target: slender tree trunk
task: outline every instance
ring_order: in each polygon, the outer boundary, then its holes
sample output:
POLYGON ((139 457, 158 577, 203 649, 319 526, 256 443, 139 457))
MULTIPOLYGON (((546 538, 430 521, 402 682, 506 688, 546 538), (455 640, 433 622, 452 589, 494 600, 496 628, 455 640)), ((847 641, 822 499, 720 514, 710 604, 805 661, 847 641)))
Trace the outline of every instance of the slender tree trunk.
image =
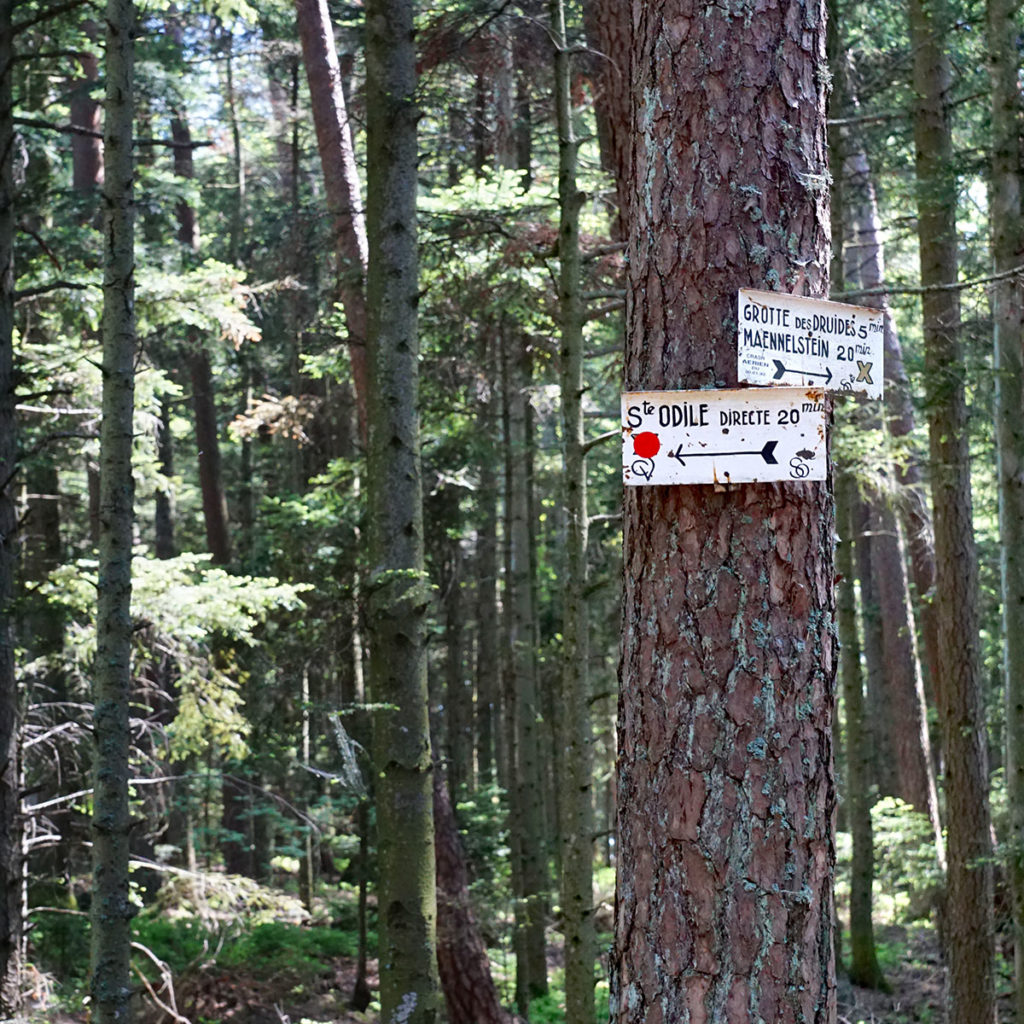
POLYGON ((367 264, 367 238, 352 140, 339 63, 326 0, 295 0, 296 14, 309 86, 312 111, 330 213, 334 226, 340 297, 344 309, 361 436, 365 441, 367 434, 367 308, 363 287, 367 264))
MULTIPOLYGON (((892 495, 876 489, 868 497, 871 539, 868 546, 874 592, 877 596, 885 673, 884 686, 892 705, 886 719, 896 775, 896 793, 931 820, 938 860, 944 864, 944 853, 922 671, 917 644, 917 625, 911 600, 903 532, 894 508, 892 495)), ((849 238, 844 247, 844 276, 846 285, 868 289, 884 288, 884 263, 877 203, 866 155, 861 147, 853 145, 835 161, 841 168, 850 225, 849 238)), ((865 303, 884 312, 886 334, 896 336, 885 295, 866 296, 865 303)), ((889 466, 895 486, 899 473, 889 466)), ((883 427, 873 416, 869 426, 883 427)), ((883 428, 890 426, 888 415, 883 428)))
POLYGON ((135 339, 133 298, 134 238, 132 127, 133 116, 134 6, 131 0, 107 0, 104 217, 104 271, 102 333, 103 408, 100 437, 100 522, 96 651, 93 688, 94 720, 93 870, 91 999, 93 1019, 100 1024, 125 1024, 130 1018, 130 922, 134 912, 129 896, 128 873, 130 819, 128 793, 129 765, 129 696, 131 680, 131 567, 133 520, 133 487, 132 464, 135 339))
POLYGON ((368 236, 370 242, 367 286, 369 378, 368 426, 369 556, 370 691, 375 704, 374 745, 378 811, 381 1019, 389 1023, 434 1024, 440 1017, 436 954, 436 908, 432 776, 426 676, 425 617, 431 594, 425 577, 418 405, 418 265, 415 200, 417 187, 416 82, 412 0, 369 0, 366 8, 368 236))
POLYGON ((510 844, 510 872, 514 906, 515 999, 519 1014, 527 1015, 529 1006, 529 970, 526 948, 528 905, 523 893, 523 850, 525 829, 523 823, 522 788, 519 782, 519 697, 517 686, 515 641, 517 626, 517 579, 513 569, 515 562, 514 550, 513 507, 525 490, 525 482, 519 478, 520 461, 516 459, 513 437, 513 382, 511 342, 504 324, 499 342, 501 359, 502 434, 504 445, 504 539, 503 548, 504 570, 502 655, 502 732, 505 756, 499 761, 499 780, 508 793, 508 829, 510 844))
MULTIPOLYGON (((500 668, 497 593, 497 493, 498 483, 494 449, 488 448, 480 452, 478 489, 476 507, 480 517, 476 550, 477 634, 475 677, 476 685, 476 717, 477 759, 480 785, 486 786, 496 781, 496 733, 497 713, 500 706, 500 668)), ((484 391, 477 404, 477 419, 480 437, 489 440, 499 437, 495 405, 496 387, 492 382, 497 374, 493 343, 488 335, 484 342, 484 365, 489 368, 490 382, 481 385, 484 391)))
MULTIPOLYGON (((917 592, 917 616, 923 640, 925 690, 929 693, 931 676, 937 659, 937 637, 933 604, 935 573, 933 535, 931 518, 923 492, 923 476, 918 461, 908 461, 898 469, 896 478, 901 486, 900 511, 909 552, 912 580, 917 592)), ((842 174, 853 212, 847 259, 851 267, 851 282, 860 289, 875 290, 885 287, 883 232, 870 165, 864 147, 853 145, 842 166, 842 174)), ((885 295, 864 296, 864 302, 884 311, 884 361, 886 428, 894 438, 906 438, 915 430, 915 412, 910 384, 904 365, 899 336, 885 295)))
MULTIPOLYGON (((232 555, 227 506, 223 483, 213 377, 209 356, 197 331, 189 330, 186 355, 192 388, 192 398, 199 463, 199 476, 207 544, 215 564, 225 566, 230 564, 232 555)), ((177 145, 174 151, 174 171, 180 177, 189 181, 194 175, 190 128, 184 114, 178 111, 172 121, 172 136, 177 145)), ((199 251, 200 229, 195 209, 183 200, 177 205, 178 238, 189 257, 199 251)), ((172 23, 169 31, 180 34, 180 27, 172 23)))
POLYGON ((613 177, 616 187, 616 192, 611 220, 611 234, 615 240, 625 240, 627 232, 625 220, 630 183, 630 104, 628 56, 630 52, 632 25, 630 7, 615 0, 587 0, 584 4, 584 19, 588 43, 593 53, 592 59, 596 66, 595 112, 598 125, 602 164, 613 177))
MULTIPOLYGON (((996 436, 997 444, 1006 721, 1006 773, 1010 831, 1007 872, 1010 885, 1014 946, 1016 1019, 1024 1021, 1024 291, 1018 276, 995 283, 992 293, 996 382, 996 436)), ((1019 4, 1010 0, 989 0, 987 7, 992 103, 992 176, 990 194, 993 270, 997 275, 1018 266, 1024 253, 1024 225, 1021 208, 1022 179, 1021 132, 1024 125, 1018 79, 1020 69, 1017 22, 1019 4)))
POLYGON ((12 601, 14 591, 16 504, 17 443, 13 354, 14 282, 14 184, 13 175, 14 141, 12 82, 13 74, 13 0, 0 0, 0 1018, 14 1017, 20 1010, 22 923, 21 917, 20 756, 20 712, 18 687, 15 673, 12 601))
POLYGON ((444 567, 441 574, 441 600, 444 615, 445 679, 446 744, 449 784, 455 800, 473 787, 473 719, 472 690, 467 684, 466 661, 466 612, 463 591, 465 564, 461 540, 463 525, 460 504, 462 489, 450 482, 440 486, 433 504, 437 510, 438 520, 435 529, 442 539, 437 559, 444 567))
POLYGON ((583 415, 584 373, 583 307, 579 239, 579 213, 584 198, 577 185, 578 140, 572 112, 570 58, 562 0, 550 0, 550 19, 555 51, 555 101, 559 143, 559 242, 560 368, 566 525, 565 579, 563 591, 562 692, 558 716, 565 768, 555 790, 561 793, 560 831, 562 846, 561 902, 564 927, 566 1021, 590 1024, 595 1016, 594 996, 596 941, 593 914, 593 743, 588 673, 589 635, 586 600, 588 519, 583 415))
MULTIPOLYGON (((92 91, 96 86, 99 78, 99 60, 93 52, 83 51, 77 55, 83 76, 78 80, 70 98, 69 109, 71 123, 94 134, 102 131, 102 106, 92 91)), ((100 140, 93 135, 76 133, 71 136, 72 160, 72 183, 74 191, 80 194, 94 192, 104 180, 103 148, 100 140)), ((83 26, 86 35, 93 41, 98 38, 98 27, 94 21, 88 19, 83 26)), ((95 223, 91 212, 83 220, 95 223)))
MULTIPOLYGON (((172 498, 169 491, 161 488, 155 492, 155 552, 158 559, 172 559, 176 554, 172 498)), ((160 408, 160 423, 157 441, 157 454, 161 474, 168 479, 173 478, 174 469, 173 456, 174 450, 170 422, 170 407, 167 398, 162 398, 160 408)))
POLYGON ((508 21, 498 21, 492 40, 493 62, 492 79, 495 124, 494 137, 494 155, 496 167, 513 170, 517 165, 515 126, 515 84, 514 51, 512 39, 513 30, 508 21))
POLYGON ((537 682, 532 566, 530 557, 532 520, 528 494, 530 432, 528 425, 528 354, 524 339, 518 338, 517 351, 508 354, 509 390, 509 445, 511 464, 511 481, 507 509, 511 564, 508 599, 516 730, 516 776, 521 872, 521 910, 523 914, 523 963, 516 968, 525 968, 526 988, 530 1000, 547 992, 545 925, 548 886, 547 857, 544 828, 544 790, 540 751, 540 711, 537 682))
POLYGON ((842 518, 837 555, 837 570, 842 579, 839 587, 838 610, 838 625, 841 648, 841 668, 846 724, 846 768, 845 791, 849 824, 853 845, 850 887, 850 978, 853 983, 867 988, 885 988, 886 984, 877 960, 872 921, 872 893, 874 866, 872 823, 871 746, 864 725, 864 693, 854 585, 854 550, 858 501, 856 482, 847 471, 841 477, 840 513, 842 518))
POLYGON ((516 161, 516 166, 522 173, 521 183, 524 191, 528 191, 533 183, 532 160, 532 111, 529 79, 525 69, 531 48, 528 28, 521 19, 516 25, 513 50, 516 73, 515 84, 515 126, 514 130, 516 161))
MULTIPOLYGON (((833 502, 829 483, 749 484, 720 493, 710 486, 628 488, 625 505, 625 584, 619 720, 619 867, 612 986, 612 1019, 622 1024, 763 1020, 781 1024, 836 1021, 833 943, 834 789, 831 741, 834 685, 833 502)), ((633 7, 631 197, 625 383, 627 391, 736 386, 736 288, 753 285, 827 296, 829 229, 825 127, 825 11, 817 0, 763 8, 746 21, 721 7, 672 0, 633 7)))
MULTIPOLYGON (((986 745, 978 638, 978 584, 969 470, 968 425, 960 331, 959 292, 943 289, 924 292, 923 305, 926 381, 936 559, 936 609, 939 646, 935 682, 945 758, 945 784, 948 830, 948 862, 945 931, 949 972, 950 1024, 984 1024, 995 1019, 993 964, 994 952, 991 848, 986 745)), ((913 70, 918 222, 922 286, 946 285, 957 281, 956 184, 948 106, 951 70, 945 47, 947 14, 940 0, 908 0, 913 70)))
POLYGON ((895 768, 895 756, 892 745, 891 726, 892 715, 890 694, 886 685, 882 635, 881 617, 871 556, 872 531, 870 505, 858 495, 855 522, 857 537, 855 548, 856 573, 860 586, 860 611, 862 631, 862 647, 866 671, 867 712, 865 726, 871 737, 871 745, 875 753, 872 765, 872 781, 882 795, 895 796, 898 789, 895 768))

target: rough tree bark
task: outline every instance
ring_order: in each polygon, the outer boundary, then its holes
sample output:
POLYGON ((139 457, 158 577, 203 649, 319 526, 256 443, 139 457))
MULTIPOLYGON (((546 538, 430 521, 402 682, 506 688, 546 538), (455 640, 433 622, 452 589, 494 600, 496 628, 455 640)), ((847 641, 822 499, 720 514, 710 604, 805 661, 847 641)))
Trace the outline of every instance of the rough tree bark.
POLYGON ((425 617, 431 595, 425 579, 418 404, 418 265, 415 204, 417 185, 416 82, 412 0, 369 0, 366 7, 368 238, 368 463, 370 690, 375 703, 374 740, 379 846, 380 997, 382 1021, 409 1024, 434 1024, 440 1016, 436 955, 436 906, 432 779, 426 672, 425 617))
POLYGON ((908 0, 912 50, 919 248, 922 285, 927 289, 922 298, 931 481, 936 560, 935 612, 939 647, 934 679, 945 758, 945 785, 948 831, 945 930, 951 1024, 984 1024, 995 1019, 993 899, 987 759, 978 635, 978 574, 973 532, 967 413, 960 331, 959 292, 939 286, 957 282, 957 193, 949 112, 951 68, 945 45, 949 16, 941 0, 908 0))
POLYGON ((433 801, 436 836, 435 846, 439 916, 437 951, 440 977, 444 991, 449 1024, 511 1024, 511 1017, 502 1007, 491 975, 486 946, 480 937, 469 897, 468 879, 463 852, 447 786, 442 772, 435 766, 433 801))
POLYGON ((19 752, 20 717, 18 688, 15 673, 12 603, 15 559, 14 539, 16 523, 15 480, 17 465, 17 446, 13 352, 14 280, 14 182, 13 178, 14 138, 12 85, 13 69, 13 0, 0 0, 0 1018, 14 1017, 20 1009, 21 892, 21 844, 19 822, 20 785, 19 752))
MULTIPOLYGON (((834 870, 832 728, 834 687, 833 500, 828 483, 746 485, 720 494, 710 486, 629 488, 625 503, 623 640, 619 729, 619 871, 613 975, 613 1019, 621 1024, 764 1020, 779 1024, 835 1021, 832 874, 834 870)), ((631 55, 633 195, 630 202, 625 385, 627 391, 736 385, 736 288, 751 285, 827 296, 829 233, 825 128, 825 12, 818 0, 719 6, 669 0, 657 5, 634 3, 631 55)))
MULTIPOLYGON (((1024 348, 1024 292, 1019 275, 995 283, 991 292, 996 374, 996 436, 997 444, 1006 721, 1006 771, 1010 834, 1008 863, 1014 943, 1016 1019, 1024 1021, 1024 348)), ((1020 65, 1016 22, 1019 4, 1010 0, 989 0, 987 7, 992 109, 992 164, 990 194, 993 270, 997 275, 1019 265, 1024 254, 1024 221, 1021 209, 1022 156, 1021 151, 1022 108, 1018 80, 1020 65)))
POLYGON ((129 701, 131 677, 131 570, 134 490, 132 468, 135 338, 134 299, 133 119, 134 5, 130 0, 108 0, 106 11, 106 79, 104 149, 104 271, 102 329, 102 418, 100 432, 100 497, 97 638, 93 685, 94 723, 93 870, 91 991, 93 1019, 100 1024, 123 1024, 130 1019, 130 923, 134 910, 129 898, 128 871, 130 819, 128 793, 129 765, 129 701))

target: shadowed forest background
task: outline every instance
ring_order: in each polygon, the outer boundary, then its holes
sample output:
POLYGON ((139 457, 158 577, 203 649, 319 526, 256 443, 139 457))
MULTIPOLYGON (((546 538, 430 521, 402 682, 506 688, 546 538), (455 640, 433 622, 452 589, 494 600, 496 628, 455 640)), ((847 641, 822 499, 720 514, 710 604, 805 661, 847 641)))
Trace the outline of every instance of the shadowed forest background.
MULTIPOLYGON (((368 691, 370 619, 384 581, 373 563, 367 475, 367 233, 362 213, 367 184, 390 158, 367 149, 366 30, 362 3, 183 1, 138 7, 134 71, 134 373, 130 740, 132 1011, 137 1021, 189 1024, 378 1020, 378 805, 370 720, 389 706, 368 691)), ((425 571, 407 593, 426 637, 440 976, 450 1023, 608 1021, 617 859, 616 737, 622 609, 622 492, 619 439, 632 171, 628 150, 640 99, 630 85, 630 12, 609 0, 517 4, 457 0, 416 10, 419 426, 425 571)), ((832 237, 831 298, 886 310, 885 401, 837 398, 831 444, 836 512, 836 635, 841 645, 833 739, 837 793, 835 936, 840 1020, 891 1023, 973 1019, 945 975, 966 905, 986 935, 968 969, 992 988, 1000 1021, 1024 1020, 1024 727, 1024 510, 1020 505, 1024 467, 1021 11, 1011 2, 830 4, 828 139, 832 237), (963 626, 943 628, 934 523, 955 503, 966 518, 949 571, 966 574, 963 626), (980 900, 945 881, 983 878, 980 900)), ((0 0, 0 348, 0 466, 4 664, 0 666, 1 1017, 85 1021, 89 1012, 93 733, 100 580, 103 252, 110 165, 104 154, 105 11, 91 1, 0 0)), ((798 292, 803 280, 782 280, 768 267, 763 287, 798 292)))

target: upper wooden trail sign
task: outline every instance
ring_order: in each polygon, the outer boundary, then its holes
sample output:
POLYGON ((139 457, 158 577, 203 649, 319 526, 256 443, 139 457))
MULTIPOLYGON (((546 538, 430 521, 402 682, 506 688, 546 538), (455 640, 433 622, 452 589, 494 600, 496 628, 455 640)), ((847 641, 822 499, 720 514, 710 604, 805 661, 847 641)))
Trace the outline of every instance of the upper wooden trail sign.
POLYGON ((829 390, 862 392, 873 398, 881 398, 883 390, 883 314, 880 310, 772 292, 744 289, 738 295, 738 373, 740 381, 755 384, 821 387, 829 390))
POLYGON ((826 437, 827 415, 821 389, 781 388, 628 393, 622 394, 622 432, 623 480, 626 485, 691 484, 721 484, 797 480, 824 480, 827 472, 826 437))

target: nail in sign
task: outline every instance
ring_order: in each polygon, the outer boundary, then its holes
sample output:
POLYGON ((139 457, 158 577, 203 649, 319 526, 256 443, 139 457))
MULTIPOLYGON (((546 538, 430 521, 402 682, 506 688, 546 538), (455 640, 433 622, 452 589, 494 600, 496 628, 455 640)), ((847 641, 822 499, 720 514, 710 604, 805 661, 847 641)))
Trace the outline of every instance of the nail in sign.
POLYGON ((741 381, 756 384, 821 387, 833 391, 857 391, 874 398, 883 397, 883 313, 875 309, 771 292, 743 289, 738 293, 738 374, 741 381))
POLYGON ((778 387, 762 389, 638 392, 622 394, 622 431, 623 481, 627 486, 821 480, 826 478, 826 410, 821 389, 778 387))

